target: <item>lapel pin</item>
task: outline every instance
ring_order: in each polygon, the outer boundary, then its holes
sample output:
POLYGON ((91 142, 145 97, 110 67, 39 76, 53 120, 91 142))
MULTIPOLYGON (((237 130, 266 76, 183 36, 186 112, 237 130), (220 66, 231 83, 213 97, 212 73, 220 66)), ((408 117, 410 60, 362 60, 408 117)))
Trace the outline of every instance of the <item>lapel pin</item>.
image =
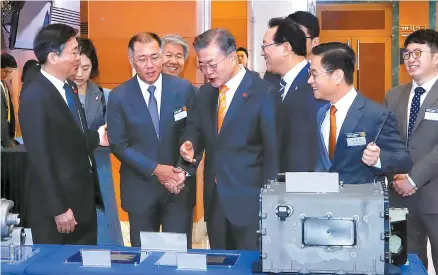
POLYGON ((98 101, 98 96, 97 97, 96 95, 95 100, 98 101))
POLYGON ((243 93, 242 96, 243 99, 246 99, 248 95, 247 93, 243 93))

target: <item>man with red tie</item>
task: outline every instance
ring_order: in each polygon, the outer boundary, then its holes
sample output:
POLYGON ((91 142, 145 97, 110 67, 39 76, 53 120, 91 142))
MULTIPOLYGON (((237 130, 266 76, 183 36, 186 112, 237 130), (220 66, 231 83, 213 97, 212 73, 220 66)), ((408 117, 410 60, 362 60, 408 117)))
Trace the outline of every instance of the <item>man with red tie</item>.
POLYGON ((205 74, 209 82, 201 87, 196 101, 194 114, 189 120, 189 124, 185 130, 184 141, 180 149, 181 156, 188 162, 196 164, 199 160, 193 158, 205 149, 204 190, 204 206, 211 249, 241 249, 254 250, 258 249, 258 237, 256 232, 258 227, 258 200, 260 189, 267 180, 276 177, 278 160, 277 127, 277 114, 280 98, 274 87, 267 82, 249 73, 238 61, 236 50, 235 39, 229 31, 224 29, 210 29, 195 38, 194 46, 198 56, 199 69, 205 74))

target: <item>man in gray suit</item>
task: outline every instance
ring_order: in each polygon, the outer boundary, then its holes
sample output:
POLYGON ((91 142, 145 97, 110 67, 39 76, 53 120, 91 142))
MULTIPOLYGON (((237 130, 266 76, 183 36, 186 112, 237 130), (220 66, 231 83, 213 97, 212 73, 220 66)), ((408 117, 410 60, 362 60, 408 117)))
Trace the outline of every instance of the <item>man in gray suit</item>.
POLYGON ((432 29, 416 31, 408 36, 404 44, 406 50, 403 54, 404 63, 409 74, 413 79, 412 83, 396 87, 387 92, 385 103, 388 107, 396 113, 399 131, 401 132, 410 151, 414 166, 409 174, 401 174, 395 175, 390 194, 390 202, 397 207, 405 207, 409 208, 408 227, 408 251, 418 254, 423 263, 427 268, 427 237, 431 244, 434 266, 438 269, 438 81, 438 32, 432 29))

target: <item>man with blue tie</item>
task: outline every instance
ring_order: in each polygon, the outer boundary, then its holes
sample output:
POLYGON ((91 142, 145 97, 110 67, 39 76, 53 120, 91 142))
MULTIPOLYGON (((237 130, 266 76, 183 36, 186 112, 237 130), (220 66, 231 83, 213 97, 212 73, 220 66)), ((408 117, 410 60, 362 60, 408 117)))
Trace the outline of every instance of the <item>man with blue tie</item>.
POLYGON ((319 45, 313 48, 309 83, 312 87, 315 97, 329 102, 318 111, 319 160, 316 171, 322 171, 335 172, 339 173, 339 180, 346 184, 358 184, 369 183, 397 173, 406 173, 411 169, 412 165, 408 149, 402 140, 398 130, 395 116, 393 112, 366 98, 356 91, 352 84, 355 64, 355 54, 351 48, 345 44, 336 42, 319 45))
POLYGON ((311 86, 307 83, 308 77, 309 64, 306 59, 306 39, 304 33, 297 24, 288 19, 278 18, 272 18, 269 23, 269 28, 264 35, 262 49, 262 54, 265 58, 268 70, 281 76, 279 87, 278 95, 281 99, 279 131, 280 161, 279 172, 310 172, 314 169, 318 154, 317 146, 316 119, 317 109, 322 105, 323 101, 316 100, 313 95, 311 86))
POLYGON ((135 35, 130 40, 128 46, 130 64, 137 73, 134 77, 114 89, 110 94, 108 102, 108 136, 112 151, 121 162, 120 175, 122 208, 129 214, 131 246, 140 246, 140 231, 158 232, 161 224, 163 232, 187 233, 187 245, 191 248, 192 212, 194 201, 191 197, 194 193, 194 186, 184 186, 186 174, 178 164, 182 162, 179 153, 180 137, 186 126, 186 122, 191 113, 194 102, 195 94, 193 87, 188 81, 174 76, 162 73, 162 40, 154 33, 143 32, 135 35))
POLYGON ((224 29, 211 29, 194 38, 194 46, 198 56, 199 69, 204 73, 209 82, 201 87, 196 103, 194 116, 190 120, 184 136, 185 140, 180 149, 181 154, 187 162, 197 164, 198 160, 193 158, 205 149, 204 185, 204 210, 211 249, 225 249, 258 250, 258 237, 256 232, 258 227, 258 200, 261 187, 269 180, 277 177, 278 150, 277 137, 277 110, 280 98, 274 87, 267 82, 249 72, 238 62, 235 39, 229 31, 224 29))
POLYGON ((41 29, 36 35, 33 47, 36 56, 41 65, 41 73, 26 85, 21 93, 19 115, 23 138, 26 148, 31 176, 26 191, 25 201, 27 218, 33 235, 33 242, 41 244, 82 244, 95 245, 97 241, 96 206, 104 210, 103 202, 100 191, 93 151, 98 144, 108 146, 105 126, 101 126, 97 131, 89 130, 87 124, 84 110, 78 97, 76 84, 67 80, 77 69, 80 63, 80 51, 76 38, 77 30, 64 24, 51 24, 41 29))
POLYGON ((409 208, 408 227, 408 252, 418 254, 424 265, 428 267, 427 248, 427 239, 430 239, 433 262, 436 270, 438 269, 438 138, 438 31, 431 29, 415 31, 407 37, 404 44, 406 50, 403 54, 404 63, 409 74, 414 79, 411 83, 393 88, 387 93, 385 101, 388 107, 396 113, 399 130, 403 135, 403 139, 409 148, 414 165, 409 173, 395 175, 390 190, 390 202, 396 207, 405 207, 409 208))

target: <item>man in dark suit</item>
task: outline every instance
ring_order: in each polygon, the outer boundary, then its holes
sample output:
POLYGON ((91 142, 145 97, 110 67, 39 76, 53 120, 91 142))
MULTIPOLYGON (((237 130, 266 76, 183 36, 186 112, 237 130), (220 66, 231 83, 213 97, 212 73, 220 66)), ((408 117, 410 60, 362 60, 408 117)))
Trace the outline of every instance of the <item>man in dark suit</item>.
POLYGON ((327 100, 329 103, 318 111, 318 132, 320 153, 317 171, 339 172, 339 180, 346 184, 357 184, 370 183, 376 180, 384 180, 383 176, 387 176, 396 173, 406 173, 411 169, 412 163, 409 153, 399 133, 394 113, 380 105, 364 97, 356 91, 352 84, 355 62, 355 52, 346 44, 335 42, 315 46, 312 51, 311 68, 309 80, 316 98, 327 100))
POLYGON ((185 172, 178 167, 178 163, 181 159, 179 155, 180 138, 186 126, 187 118, 191 116, 195 95, 192 85, 187 81, 177 77, 162 73, 162 41, 155 33, 138 33, 130 39, 128 46, 130 63, 137 73, 134 77, 113 90, 110 94, 108 105, 108 135, 112 150, 121 163, 120 175, 121 179, 121 201, 123 209, 128 212, 130 224, 130 237, 132 246, 140 246, 140 231, 158 232, 161 224, 163 232, 171 232, 184 233, 188 234, 188 246, 191 246, 192 211, 194 204, 192 189, 196 186, 188 186, 184 188, 185 172))
POLYGON ((277 110, 280 99, 273 87, 263 80, 248 73, 243 66, 238 64, 235 41, 231 33, 224 29, 210 29, 195 38, 194 46, 198 56, 199 69, 205 74, 209 82, 201 87, 195 106, 195 114, 190 120, 185 133, 186 138, 180 149, 181 154, 187 162, 196 163, 194 156, 205 149, 204 186, 204 207, 210 244, 212 249, 245 249, 254 250, 258 249, 256 232, 258 227, 258 200, 260 189, 268 180, 277 177, 278 150, 277 134, 277 110))
POLYGON ((15 135, 15 115, 14 108, 12 100, 12 96, 8 87, 7 83, 10 79, 10 76, 13 70, 17 68, 17 64, 14 57, 6 53, 1 53, 1 81, 0 85, 1 93, 1 144, 2 147, 13 147, 16 143, 14 139, 15 135))
POLYGON ((408 73, 413 79, 412 83, 392 88, 386 95, 386 105, 396 113, 398 125, 404 141, 408 146, 414 164, 412 169, 409 173, 395 175, 390 194, 390 201, 394 207, 405 207, 409 208, 408 227, 408 252, 418 254, 424 265, 428 267, 427 250, 427 237, 430 241, 434 266, 438 271, 438 134, 438 32, 432 29, 415 31, 407 37, 404 44, 406 51, 403 55, 404 62, 408 73))
POLYGON ((280 82, 280 89, 275 93, 282 98, 282 103, 280 109, 279 137, 280 155, 280 164, 279 168, 280 172, 308 172, 314 169, 318 154, 317 147, 316 120, 317 109, 321 106, 323 101, 319 101, 314 98, 311 86, 307 83, 308 77, 309 64, 305 58, 306 54, 306 40, 303 32, 298 25, 286 19, 278 18, 272 18, 269 23, 269 28, 264 35, 262 49, 262 54, 265 58, 268 70, 277 73, 281 76, 280 82))
MULTIPOLYGON (((309 61, 311 57, 312 48, 319 45, 319 40, 320 28, 319 21, 317 17, 311 13, 306 11, 298 11, 287 16, 287 20, 288 19, 298 24, 302 31, 304 32, 306 41, 306 59, 309 61)), ((281 88, 280 84, 281 75, 267 71, 264 75, 263 79, 270 82, 280 89, 281 88)))
POLYGON ((78 44, 75 38, 78 30, 63 24, 52 24, 41 29, 37 34, 34 41, 34 52, 41 65, 41 73, 25 87, 20 100, 20 107, 19 116, 24 142, 26 146, 31 172, 31 179, 26 192, 26 211, 29 223, 32 230, 34 243, 51 244, 97 244, 96 206, 103 208, 93 154, 93 150, 99 144, 107 147, 106 131, 103 126, 97 131, 88 130, 84 111, 80 103, 75 84, 67 80, 71 73, 78 68, 80 58, 78 44))

